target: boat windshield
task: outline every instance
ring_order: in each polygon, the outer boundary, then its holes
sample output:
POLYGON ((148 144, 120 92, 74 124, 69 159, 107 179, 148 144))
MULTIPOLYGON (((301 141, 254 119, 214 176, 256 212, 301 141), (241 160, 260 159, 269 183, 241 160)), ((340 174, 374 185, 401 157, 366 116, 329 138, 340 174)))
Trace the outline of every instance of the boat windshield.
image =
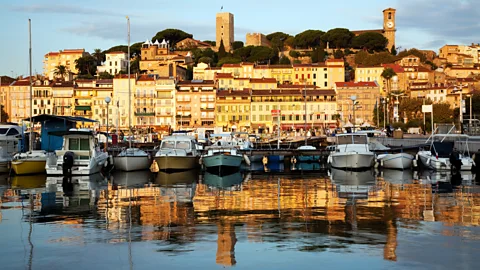
POLYGON ((339 136, 337 137, 338 143, 339 145, 346 144, 367 144, 367 136, 363 135, 349 135, 347 136, 339 136))
POLYGON ((177 141, 176 148, 179 149, 190 149, 190 143, 185 141, 179 141, 178 143, 177 141))
POLYGON ((5 135, 9 129, 7 128, 0 128, 0 135, 5 135))
POLYGON ((175 147, 175 142, 173 141, 163 141, 161 145, 161 149, 174 149, 175 147))
POLYGON ((190 142, 186 141, 176 141, 178 142, 172 141, 163 141, 161 145, 161 149, 190 149, 190 142))

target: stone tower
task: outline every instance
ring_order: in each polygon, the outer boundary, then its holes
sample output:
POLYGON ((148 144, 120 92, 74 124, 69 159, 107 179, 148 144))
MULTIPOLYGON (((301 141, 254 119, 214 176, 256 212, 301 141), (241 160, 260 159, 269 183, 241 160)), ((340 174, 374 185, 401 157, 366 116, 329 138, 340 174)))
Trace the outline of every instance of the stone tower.
POLYGON ((384 33, 384 35, 388 40, 387 50, 391 50, 394 45, 395 47, 395 34, 396 30, 395 19, 395 14, 396 10, 392 8, 388 8, 384 10, 383 9, 384 22, 383 27, 384 33))
POLYGON ((216 13, 216 45, 217 49, 218 49, 222 40, 226 51, 228 52, 231 50, 234 39, 234 15, 230 13, 226 12, 216 13))

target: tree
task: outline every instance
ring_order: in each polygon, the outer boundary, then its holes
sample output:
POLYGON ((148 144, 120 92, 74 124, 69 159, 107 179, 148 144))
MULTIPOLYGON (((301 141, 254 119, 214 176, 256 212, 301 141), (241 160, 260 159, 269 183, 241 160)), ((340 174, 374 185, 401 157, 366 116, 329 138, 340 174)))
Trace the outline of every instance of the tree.
POLYGON ((97 60, 97 64, 100 65, 104 60, 105 62, 105 55, 102 51, 101 49, 97 48, 98 49, 94 49, 94 53, 91 55, 97 60))
POLYGON ((88 55, 81 57, 76 60, 75 61, 75 66, 77 70, 78 70, 80 75, 93 75, 96 73, 96 69, 97 65, 96 58, 88 54, 88 55))
POLYGON ((385 51, 388 41, 382 34, 373 32, 369 32, 356 36, 352 39, 352 46, 353 48, 362 49, 366 49, 370 51, 385 51))
POLYGON ((63 79, 69 74, 69 71, 67 67, 63 65, 59 65, 57 66, 56 66, 53 73, 55 77, 63 79))
POLYGON ((322 38, 325 33, 323 31, 317 30, 307 30, 305 31, 300 33, 295 36, 294 41, 294 46, 301 48, 305 48, 306 49, 315 47, 320 45, 322 38))
POLYGON ((224 64, 237 64, 242 62, 242 60, 238 58, 232 57, 224 57, 218 61, 217 66, 220 67, 224 64))
POLYGON ((450 108, 450 104, 446 102, 442 103, 437 103, 433 104, 433 109, 434 123, 452 123, 453 121, 453 117, 452 119, 453 114, 453 110, 450 108))
POLYGON ((351 47, 351 43, 352 39, 355 35, 350 31, 348 29, 342 28, 335 28, 330 30, 322 36, 322 41, 326 43, 327 41, 330 45, 330 47, 341 48, 347 48, 351 47))
POLYGON ((300 54, 299 52, 294 50, 290 50, 289 52, 289 56, 293 58, 297 58, 301 55, 300 54))
POLYGON ((220 43, 219 49, 218 52, 218 59, 220 60, 225 57, 227 56, 227 51, 226 53, 225 47, 223 42, 223 38, 220 43))
POLYGON ((374 106, 373 113, 373 123, 375 123, 375 126, 378 122, 379 123, 379 127, 382 126, 383 128, 384 116, 384 104, 381 102, 377 102, 376 106, 374 106), (377 122, 377 109, 378 111, 378 115, 379 121, 377 122))
POLYGON ((99 74, 99 79, 112 79, 115 77, 109 73, 105 71, 100 73, 99 74))
POLYGON ((256 46, 248 46, 238 49, 233 53, 234 57, 242 59, 242 61, 248 61, 248 59, 250 56, 252 52, 252 49, 256 46))
POLYGON ((283 55, 280 59, 279 64, 284 65, 290 65, 291 63, 290 59, 288 57, 284 56, 283 55))
POLYGON ((0 103, 0 107, 1 121, 3 122, 7 122, 9 118, 9 116, 4 109, 4 105, 1 105, 0 103))
POLYGON ((371 54, 365 51, 360 51, 356 53, 355 58, 355 63, 358 65, 372 66, 377 65, 384 64, 393 63, 398 59, 394 56, 390 54, 392 53, 387 52, 383 52, 371 54))
POLYGON ((203 56, 205 57, 200 57, 202 58, 198 59, 198 63, 205 63, 211 65, 213 63, 213 59, 209 57, 203 56))
POLYGON ((395 45, 393 45, 390 51, 392 55, 396 56, 397 55, 397 51, 395 47, 395 45))
POLYGON ((398 53, 398 58, 402 58, 410 55, 414 55, 420 58, 420 60, 423 64, 427 60, 426 55, 417 49, 413 48, 409 50, 404 50, 398 53))
POLYGON ((290 35, 282 32, 275 32, 266 36, 267 40, 269 40, 272 48, 276 48, 280 50, 282 50, 284 49, 285 41, 289 38, 294 38, 290 35))
POLYGON ((171 47, 174 48, 177 42, 178 42, 186 38, 193 38, 193 35, 178 29, 166 29, 164 30, 159 32, 154 36, 152 37, 152 41, 159 40, 157 41, 162 42, 164 40, 168 41, 171 47))
POLYGON ((310 54, 310 56, 313 64, 314 63, 324 62, 326 57, 326 53, 323 46, 321 45, 319 46, 314 48, 310 54))
POLYGON ((387 68, 385 69, 384 69, 381 75, 386 81, 387 91, 387 93, 390 93, 391 91, 390 83, 392 78, 397 75, 393 69, 391 68, 387 68))
POLYGON ((265 62, 263 63, 271 62, 269 63, 274 62, 275 57, 278 57, 278 54, 275 53, 274 49, 268 47, 262 46, 254 46, 251 50, 250 55, 247 60, 250 62, 265 62))
POLYGON ((136 74, 136 73, 140 74, 142 71, 140 69, 140 57, 136 57, 133 61, 130 62, 130 70, 131 74, 136 74))
POLYGON ((233 50, 236 50, 241 48, 244 47, 244 43, 241 41, 234 41, 232 45, 233 50))
POLYGON ((344 57, 344 54, 342 50, 338 49, 334 52, 334 58, 336 59, 340 59, 344 57))

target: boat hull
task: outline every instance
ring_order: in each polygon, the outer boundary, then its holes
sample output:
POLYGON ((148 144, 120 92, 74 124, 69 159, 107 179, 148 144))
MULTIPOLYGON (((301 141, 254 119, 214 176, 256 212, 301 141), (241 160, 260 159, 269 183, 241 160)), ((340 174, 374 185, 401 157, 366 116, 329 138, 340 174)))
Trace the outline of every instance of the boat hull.
POLYGON ((377 157, 377 161, 379 162, 381 167, 391 169, 397 169, 402 170, 407 169, 412 167, 413 159, 414 161, 414 156, 406 153, 398 153, 394 154, 388 154, 380 155, 377 157))
POLYGON ((195 169, 199 167, 199 157, 195 156, 157 156, 156 155, 155 160, 158 166, 158 169, 163 171, 170 170, 188 170, 195 169))
POLYGON ((331 154, 331 166, 335 168, 346 169, 361 169, 372 168, 374 159, 374 155, 375 154, 371 153, 345 152, 338 152, 331 154))
MULTIPOLYGON (((430 169, 437 170, 450 170, 451 166, 449 158, 437 158, 434 156, 432 156, 430 151, 421 151, 418 153, 418 157, 424 166, 430 169)), ((461 170, 463 171, 467 171, 472 169, 473 161, 471 158, 467 157, 462 157, 461 159, 462 163, 461 170)))
MULTIPOLYGON (((88 164, 82 165, 74 164, 71 170, 71 176, 86 176, 98 173, 100 173, 106 162, 108 158, 107 154, 105 154, 92 159, 88 164)), ((61 164, 57 164, 56 157, 52 157, 53 160, 48 162, 48 163, 45 167, 47 175, 57 175, 55 176, 63 175, 63 169, 61 164)))
POLYGON ((20 160, 12 161, 11 164, 12 170, 16 173, 14 174, 21 175, 40 174, 45 173, 45 170, 46 160, 39 160, 33 159, 31 160, 27 159, 24 159, 20 160))
POLYGON ((218 155, 207 156, 203 157, 203 162, 204 166, 208 169, 215 168, 224 168, 239 169, 244 158, 240 155, 234 155, 216 154, 218 155))
POLYGON ((150 158, 147 156, 118 156, 114 158, 114 165, 116 170, 131 172, 129 171, 135 171, 146 170, 150 168, 151 162, 150 158))
POLYGON ((296 157, 299 162, 315 162, 319 161, 320 157, 321 156, 304 156, 300 155, 296 157))

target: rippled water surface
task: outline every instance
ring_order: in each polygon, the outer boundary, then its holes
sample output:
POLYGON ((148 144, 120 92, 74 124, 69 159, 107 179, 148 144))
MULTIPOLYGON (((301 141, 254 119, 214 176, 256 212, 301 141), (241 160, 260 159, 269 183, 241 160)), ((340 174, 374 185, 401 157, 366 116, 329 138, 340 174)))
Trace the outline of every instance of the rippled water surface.
POLYGON ((383 171, 349 172, 337 170, 322 173, 296 170, 288 173, 236 173, 221 176, 193 171, 154 175, 147 172, 118 173, 106 178, 99 175, 69 180, 39 176, 11 177, 0 175, 0 269, 221 269, 227 267, 239 269, 304 269, 329 267, 359 269, 480 269, 480 187, 475 175, 468 173, 453 176, 446 173, 399 171, 383 171))

